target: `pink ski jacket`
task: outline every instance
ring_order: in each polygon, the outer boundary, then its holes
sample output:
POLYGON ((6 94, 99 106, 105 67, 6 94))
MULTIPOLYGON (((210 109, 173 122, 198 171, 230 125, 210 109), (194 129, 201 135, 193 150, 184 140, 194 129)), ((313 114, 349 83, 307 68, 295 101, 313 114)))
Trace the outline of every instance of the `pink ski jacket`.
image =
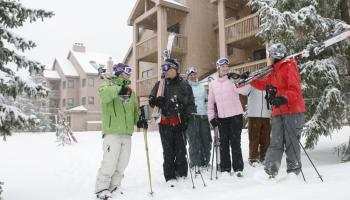
POLYGON ((225 118, 235 116, 243 113, 242 103, 240 102, 239 93, 244 91, 246 87, 237 88, 231 80, 226 76, 221 77, 216 76, 214 80, 209 84, 208 105, 208 120, 211 121, 215 116, 214 104, 216 104, 219 118, 225 118))

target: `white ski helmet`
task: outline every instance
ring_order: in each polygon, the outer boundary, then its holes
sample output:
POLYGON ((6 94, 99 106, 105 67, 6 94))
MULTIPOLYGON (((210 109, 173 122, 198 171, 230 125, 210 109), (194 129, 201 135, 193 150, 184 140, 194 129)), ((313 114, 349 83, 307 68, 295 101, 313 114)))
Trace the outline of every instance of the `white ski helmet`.
POLYGON ((287 53, 285 45, 281 43, 274 43, 276 44, 272 44, 269 49, 269 56, 275 59, 275 60, 279 60, 287 56, 287 53))
POLYGON ((196 67, 189 67, 188 69, 187 67, 186 74, 188 76, 192 73, 197 73, 197 71, 196 67))

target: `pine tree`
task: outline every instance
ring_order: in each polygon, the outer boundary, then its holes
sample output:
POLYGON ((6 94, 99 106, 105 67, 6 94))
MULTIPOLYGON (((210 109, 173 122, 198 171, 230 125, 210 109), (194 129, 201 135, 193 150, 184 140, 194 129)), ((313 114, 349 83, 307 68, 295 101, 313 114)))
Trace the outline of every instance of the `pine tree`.
MULTIPOLYGON (((306 148, 314 148, 318 140, 321 135, 328 136, 335 130, 341 129, 344 124, 350 122, 347 118, 350 113, 348 98, 345 96, 347 83, 349 84, 347 67, 350 63, 349 50, 349 42, 345 41, 328 48, 318 56, 310 57, 307 59, 299 60, 298 66, 299 66, 302 79, 302 87, 307 109, 306 117, 306 121, 303 132, 306 137, 306 148)), ((281 1, 271 0, 250 0, 249 5, 251 5, 253 10, 256 10, 261 18, 262 25, 259 34, 262 39, 270 43, 281 42, 285 44, 290 54, 295 53, 338 34, 350 27, 344 21, 340 20, 340 8, 345 0, 336 0, 332 1, 324 0, 285 0, 281 1)))
POLYGON ((23 52, 36 46, 34 42, 23 38, 22 38, 10 30, 23 26, 25 22, 34 22, 40 19, 42 20, 45 18, 52 17, 54 13, 39 9, 30 9, 23 6, 21 4, 18 0, 1 0, 0 3, 0 93, 0 136, 10 135, 11 131, 17 129, 22 129, 26 127, 30 127, 36 125, 38 121, 34 115, 27 115, 20 109, 8 103, 14 101, 18 95, 24 94, 31 98, 40 97, 44 97, 48 95, 48 89, 42 85, 36 83, 31 79, 24 77, 21 71, 25 70, 31 74, 38 73, 42 73, 44 66, 37 62, 26 59, 25 56, 18 54, 17 52, 23 52))
MULTIPOLYGON (((28 98, 28 96, 24 95, 20 95, 20 96, 16 98, 16 101, 14 105, 18 108, 19 108, 27 115, 35 115, 38 120, 39 120, 38 124, 34 127, 28 127, 21 130, 18 131, 21 131, 40 132, 51 131, 54 122, 52 122, 49 118, 49 113, 48 109, 49 100, 47 97, 39 98, 28 98)), ((37 74, 32 76, 33 79, 35 83, 41 83, 45 82, 45 77, 41 74, 37 74)))

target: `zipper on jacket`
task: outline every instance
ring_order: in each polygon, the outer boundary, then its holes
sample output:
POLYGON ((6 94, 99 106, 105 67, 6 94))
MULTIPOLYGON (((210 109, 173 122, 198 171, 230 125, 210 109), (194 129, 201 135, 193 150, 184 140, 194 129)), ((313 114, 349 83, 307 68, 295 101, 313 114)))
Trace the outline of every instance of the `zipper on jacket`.
POLYGON ((116 117, 115 103, 115 100, 113 98, 113 109, 115 117, 116 117))
POLYGON ((263 114, 264 100, 264 96, 262 90, 261 93, 262 100, 261 104, 262 102, 261 107, 261 116, 259 117, 264 117, 262 116, 263 114))
POLYGON ((126 112, 125 107, 123 102, 122 104, 124 112, 125 121, 126 129, 128 129, 127 124, 126 116, 126 112))
POLYGON ((109 122, 109 128, 111 128, 111 115, 110 113, 109 122))

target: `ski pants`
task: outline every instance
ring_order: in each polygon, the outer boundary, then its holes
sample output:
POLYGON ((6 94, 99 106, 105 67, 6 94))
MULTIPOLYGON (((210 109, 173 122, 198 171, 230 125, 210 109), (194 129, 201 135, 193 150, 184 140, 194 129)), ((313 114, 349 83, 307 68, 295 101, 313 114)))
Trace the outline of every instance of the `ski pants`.
POLYGON ((262 161, 265 159, 265 155, 270 143, 270 137, 271 125, 270 118, 250 117, 249 116, 248 123, 249 147, 249 160, 254 161, 262 161))
POLYGON ((163 166, 164 176, 166 181, 180 177, 187 177, 188 165, 186 155, 187 154, 186 150, 184 134, 181 130, 179 126, 159 125, 159 129, 161 140, 163 151, 163 157, 164 161, 163 166))
POLYGON ((103 142, 103 158, 100 169, 98 171, 96 183, 95 188, 95 193, 105 190, 109 190, 111 191, 120 185, 121 181, 124 176, 124 171, 128 164, 130 158, 131 148, 131 135, 123 134, 124 135, 116 134, 105 134, 103 142))
POLYGON ((225 118, 220 118, 218 119, 220 123, 219 125, 220 147, 220 166, 222 172, 231 172, 231 167, 230 148, 231 146, 232 166, 234 172, 239 171, 243 171, 244 165, 242 156, 241 145, 241 135, 243 124, 243 115, 242 114, 231 117, 225 118))
POLYGON ((277 116, 273 116, 272 121, 272 129, 271 134, 270 145, 268 149, 266 154, 265 165, 265 171, 270 175, 277 175, 278 171, 281 164, 281 160, 284 152, 286 153, 287 173, 293 172, 299 174, 301 169, 300 152, 300 147, 299 143, 303 126, 304 120, 304 113, 297 113, 299 114, 281 115, 277 116))
POLYGON ((189 124, 186 133, 187 139, 188 137, 189 149, 190 167, 198 166, 199 167, 204 166, 202 167, 208 166, 208 165, 210 161, 210 157, 211 145, 212 141, 209 123, 207 115, 192 115, 189 119, 189 124))

